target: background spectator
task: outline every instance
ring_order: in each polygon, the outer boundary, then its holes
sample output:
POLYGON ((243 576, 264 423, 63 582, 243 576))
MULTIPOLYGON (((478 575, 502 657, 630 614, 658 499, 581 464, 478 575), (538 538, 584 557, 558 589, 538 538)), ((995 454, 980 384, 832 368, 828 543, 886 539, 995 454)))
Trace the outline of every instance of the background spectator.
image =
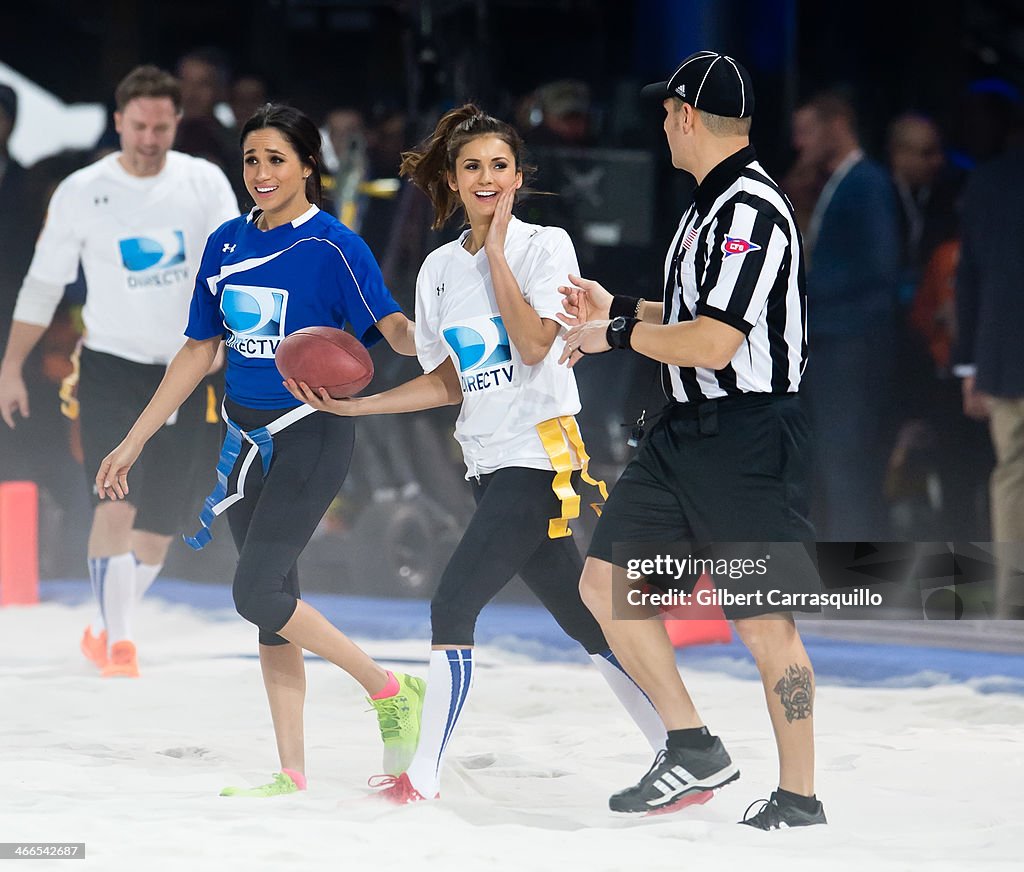
POLYGON ((241 208, 246 208, 252 205, 242 181, 241 163, 237 158, 237 135, 234 129, 227 127, 217 116, 216 109, 228 96, 229 67, 224 53, 217 48, 205 47, 192 50, 181 57, 176 66, 176 74, 181 85, 182 99, 182 114, 174 147, 179 151, 209 160, 219 166, 227 176, 241 208))
POLYGON ((947 163, 940 129, 932 119, 913 111, 897 116, 889 125, 887 139, 889 166, 898 197, 902 250, 900 316, 896 322, 898 373, 894 388, 903 420, 889 460, 886 487, 892 536, 911 541, 981 541, 988 536, 987 500, 984 482, 993 459, 984 426, 960 413, 960 385, 950 372, 950 350, 955 334, 954 290, 959 251, 958 208, 965 173, 947 163))
POLYGON ((533 146, 554 145, 572 145, 581 147, 594 144, 594 133, 592 119, 591 90, 585 82, 574 79, 564 79, 547 83, 539 87, 525 99, 519 113, 525 116, 528 123, 525 127, 529 141, 533 146))
POLYGON ((321 129, 325 170, 323 185, 326 201, 325 206, 344 224, 357 233, 360 229, 368 195, 366 188, 369 170, 366 130, 362 114, 354 108, 337 108, 329 112, 321 129))
POLYGON ((230 87, 228 102, 235 122, 234 127, 236 131, 240 131, 249 117, 253 115, 258 108, 269 100, 267 83, 260 77, 252 74, 247 74, 236 77, 230 87))
POLYGON ((1001 617, 1024 616, 1024 592, 1020 588, 1024 558, 1024 356, 1021 339, 1024 318, 1024 148, 1016 146, 1002 156, 978 167, 970 177, 964 199, 963 239, 956 288, 959 345, 956 354, 956 374, 962 377, 964 413, 973 418, 988 418, 997 463, 991 477, 992 533, 997 555, 997 588, 1001 617))
POLYGON ((816 201, 805 235, 808 266, 808 332, 811 351, 804 390, 815 433, 816 506, 815 527, 822 540, 869 541, 887 538, 882 499, 887 414, 895 360, 893 352, 895 310, 900 261, 897 209, 891 183, 884 169, 866 156, 860 145, 854 108, 847 97, 835 92, 817 95, 798 109, 801 137, 795 142, 801 163, 827 174, 827 181, 816 201))

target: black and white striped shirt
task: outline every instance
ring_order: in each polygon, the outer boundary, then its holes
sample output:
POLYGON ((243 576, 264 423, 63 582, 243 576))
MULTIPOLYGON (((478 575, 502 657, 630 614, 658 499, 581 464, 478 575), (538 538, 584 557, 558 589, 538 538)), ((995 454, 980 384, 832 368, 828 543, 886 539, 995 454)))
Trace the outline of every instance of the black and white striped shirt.
POLYGON ((746 338, 728 365, 722 369, 662 365, 662 381, 667 397, 682 403, 746 393, 792 393, 798 390, 807 357, 807 307, 801 239, 790 202, 757 161, 753 146, 747 146, 715 166, 695 191, 693 201, 684 214, 665 261, 664 324, 693 320, 699 315, 714 318, 740 330, 746 338))

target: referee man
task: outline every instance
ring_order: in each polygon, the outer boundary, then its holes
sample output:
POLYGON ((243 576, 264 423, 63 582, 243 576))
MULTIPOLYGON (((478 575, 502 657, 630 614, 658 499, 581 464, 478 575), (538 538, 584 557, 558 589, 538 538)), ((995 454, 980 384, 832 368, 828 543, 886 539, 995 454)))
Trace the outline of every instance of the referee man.
MULTIPOLYGON (((647 86, 642 93, 663 102, 664 128, 674 167, 692 173, 698 184, 667 253, 663 303, 613 295, 596 282, 571 275, 563 292, 568 330, 563 360, 574 366, 584 355, 628 348, 660 362, 668 403, 615 486, 593 536, 581 580, 581 595, 600 623, 617 658, 653 701, 668 731, 668 744, 639 783, 610 797, 612 811, 651 814, 709 800, 713 791, 740 776, 719 738, 709 732, 683 684, 664 625, 649 607, 627 603, 626 555, 675 541, 743 543, 730 547, 772 549, 772 543, 813 541, 807 506, 808 427, 797 396, 806 360, 806 298, 800 236, 790 203, 760 165, 749 140, 754 95, 749 74, 735 59, 708 50, 688 56, 666 81, 647 86)), ((819 592, 821 583, 812 564, 796 560, 783 571, 737 581, 724 577, 718 584, 749 593, 752 604, 724 608, 759 668, 779 754, 779 788, 741 823, 764 829, 826 823, 823 807, 814 795, 813 670, 790 612, 767 603, 767 587, 794 594, 819 592)))

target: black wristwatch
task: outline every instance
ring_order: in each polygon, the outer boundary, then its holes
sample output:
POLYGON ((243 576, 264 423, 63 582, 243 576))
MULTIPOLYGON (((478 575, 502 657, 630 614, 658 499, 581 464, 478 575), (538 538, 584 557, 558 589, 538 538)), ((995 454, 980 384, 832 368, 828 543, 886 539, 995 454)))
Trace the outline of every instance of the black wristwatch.
POLYGON ((637 318, 628 318, 623 316, 619 316, 611 320, 606 331, 606 340, 612 349, 626 349, 630 348, 630 338, 633 330, 638 322, 637 318))

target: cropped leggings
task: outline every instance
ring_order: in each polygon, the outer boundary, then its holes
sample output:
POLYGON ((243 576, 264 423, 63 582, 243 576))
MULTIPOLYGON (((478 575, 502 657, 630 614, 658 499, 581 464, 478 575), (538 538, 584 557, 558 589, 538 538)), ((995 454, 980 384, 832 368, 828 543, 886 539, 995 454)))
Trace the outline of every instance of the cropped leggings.
POLYGON ((571 537, 552 539, 547 537, 548 519, 560 515, 560 502, 552 490, 553 471, 509 466, 472 482, 477 508, 445 570, 431 604, 432 641, 433 645, 473 646, 476 620, 483 608, 517 573, 566 633, 592 654, 609 648, 598 623, 582 601, 578 590, 583 561, 571 537))
MULTIPOLYGON (((228 522, 239 555, 233 583, 233 598, 238 613, 259 628, 259 643, 266 645, 288 644, 278 633, 294 613, 300 594, 296 562, 344 481, 348 471, 354 444, 354 420, 316 411, 274 435, 272 463, 265 478, 258 460, 251 465, 244 483, 244 498, 227 509, 228 522)), ((244 430, 256 429, 283 415, 287 410, 254 410, 226 401, 225 407, 229 417, 244 430)), ((229 481, 234 484, 241 464, 240 458, 229 481)))

